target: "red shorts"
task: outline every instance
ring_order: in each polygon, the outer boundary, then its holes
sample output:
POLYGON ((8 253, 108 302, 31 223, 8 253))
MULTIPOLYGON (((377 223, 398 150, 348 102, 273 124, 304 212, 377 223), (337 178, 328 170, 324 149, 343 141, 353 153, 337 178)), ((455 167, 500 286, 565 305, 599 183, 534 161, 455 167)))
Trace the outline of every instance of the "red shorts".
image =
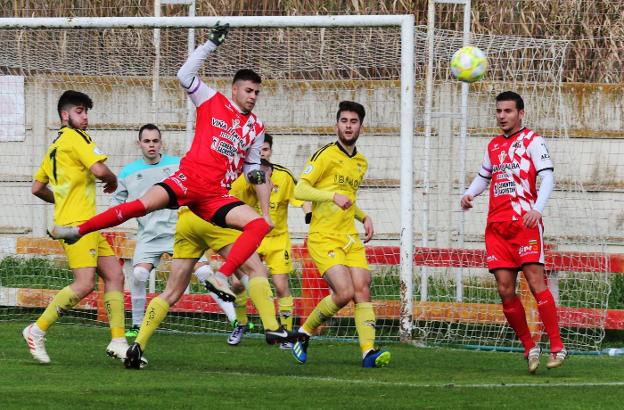
POLYGON ((543 225, 541 220, 535 228, 526 228, 521 221, 497 222, 488 223, 486 227, 485 236, 485 240, 488 270, 492 271, 498 269, 508 269, 520 271, 525 264, 534 263, 544 264, 545 260, 543 242, 543 225))
POLYGON ((229 194, 228 190, 220 186, 214 187, 207 186, 197 178, 182 171, 178 170, 158 184, 168 191, 170 198, 170 202, 169 207, 174 209, 182 206, 186 206, 198 216, 205 220, 213 223, 219 226, 226 227, 225 220, 225 215, 231 209, 244 203, 241 200, 229 194))

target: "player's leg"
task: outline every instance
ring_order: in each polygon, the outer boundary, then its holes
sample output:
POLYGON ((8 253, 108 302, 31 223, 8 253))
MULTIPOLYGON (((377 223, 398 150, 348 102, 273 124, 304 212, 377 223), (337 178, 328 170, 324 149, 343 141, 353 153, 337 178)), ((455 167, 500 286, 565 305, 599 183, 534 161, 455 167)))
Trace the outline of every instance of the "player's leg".
POLYGON ((340 309, 351 301, 354 297, 354 288, 347 265, 335 265, 324 271, 323 277, 328 284, 332 291, 331 294, 322 299, 313 310, 298 331, 298 340, 294 344, 291 351, 297 362, 304 364, 307 360, 307 356, 309 340, 316 329, 328 319, 334 316, 340 309))
POLYGON ((44 311, 34 323, 26 327, 23 331, 23 336, 34 359, 41 363, 49 363, 50 359, 45 348, 45 336, 51 326, 65 313, 79 303, 79 301, 91 292, 95 285, 95 267, 71 269, 75 280, 72 283, 59 291, 48 305, 44 311))
POLYGON ((170 203, 170 195, 163 185, 154 185, 146 192, 144 196, 134 201, 126 202, 110 208, 103 212, 94 216, 87 221, 78 226, 54 226, 49 232, 50 236, 56 239, 62 239, 69 243, 73 243, 88 233, 111 227, 116 226, 132 218, 144 216, 148 213, 167 207, 170 203))
POLYGON ((27 343, 29 350, 35 359, 42 363, 49 363, 50 360, 45 348, 45 335, 49 328, 66 312, 75 306, 83 298, 93 291, 95 284, 95 275, 97 263, 97 252, 92 252, 93 249, 98 249, 98 243, 101 236, 99 233, 93 233, 86 236, 76 243, 70 245, 61 240, 61 242, 66 254, 69 266, 72 271, 74 278, 72 283, 59 291, 48 305, 42 314, 35 322, 24 329, 23 336, 27 343))
MULTIPOLYGON (((193 273, 196 277, 200 284, 206 285, 206 281, 209 276, 213 275, 213 271, 208 261, 202 258, 198 262, 195 267, 193 273)), ((227 317, 229 322, 232 323, 236 320, 235 308, 233 303, 226 301, 222 299, 216 294, 208 289, 210 295, 227 317)))
MULTIPOLYGON (((150 273, 154 267, 153 263, 139 262, 133 266, 133 270, 129 276, 129 286, 131 298, 131 314, 132 326, 126 333, 126 337, 130 337, 134 338, 138 335, 138 330, 144 318, 146 304, 147 290, 146 288, 150 273)), ((134 261, 139 261, 144 259, 139 252, 135 251, 134 261)))
POLYGON ((544 267, 545 257, 543 243, 543 226, 541 222, 534 228, 526 228, 519 220, 515 225, 518 232, 514 240, 524 275, 531 291, 537 302, 540 318, 549 337, 551 354, 547 367, 552 368, 561 366, 568 355, 562 342, 558 323, 556 302, 546 284, 544 267))
POLYGON ((124 363, 127 368, 133 368, 137 369, 141 367, 140 361, 147 346, 149 340, 159 326, 165 318, 171 306, 175 304, 182 296, 190 282, 191 277, 197 258, 185 259, 180 259, 174 258, 172 262, 171 272, 167 282, 166 287, 162 294, 152 299, 147 308, 144 320, 141 326, 135 342, 129 348, 127 352, 127 357, 124 363))
MULTIPOLYGON (((293 269, 291 254, 291 247, 289 235, 287 234, 266 237, 257 251, 264 259, 264 261, 271 275, 276 294, 278 298, 278 309, 279 319, 282 326, 290 332, 293 328, 293 319, 292 315, 294 308, 294 302, 290 291, 289 282, 289 276, 293 269)), ((279 347, 290 349, 292 346, 287 343, 279 347)))
POLYGON ((225 205, 215 212, 211 219, 216 225, 226 227, 231 227, 242 231, 240 235, 232 245, 224 263, 215 274, 208 278, 207 282, 215 288, 211 290, 223 298, 233 301, 237 296, 231 291, 228 282, 228 278, 257 250, 265 235, 269 232, 270 228, 266 221, 256 213, 254 209, 240 201, 236 201, 225 205))
MULTIPOLYGON (((270 344, 276 344, 289 339, 290 334, 283 329, 277 322, 273 295, 268 279, 268 273, 258 254, 254 253, 238 268, 240 272, 249 276, 249 280, 247 288, 248 294, 257 310, 264 328, 266 341, 270 344)), ((227 257, 234 247, 234 243, 232 246, 227 246, 218 251, 221 256, 227 257)))
POLYGON ((540 318, 549 337, 551 354, 546 368, 553 368, 561 366, 567 357, 567 352, 561 339, 558 321, 556 304, 552 294, 546 285, 544 274, 544 267, 540 264, 532 263, 534 264, 527 264, 523 266, 523 273, 537 302, 540 318))
POLYGON ((515 292, 516 287, 517 271, 514 269, 497 269, 493 271, 497 284, 497 289, 502 302, 503 312, 509 324, 524 347, 524 356, 527 360, 529 365, 529 372, 534 373, 539 365, 539 360, 541 355, 541 351, 540 347, 536 345, 531 335, 526 318, 526 313, 523 305, 520 299, 515 292))
POLYGON ((236 298, 234 302, 235 319, 233 323, 233 329, 227 340, 227 343, 232 346, 240 344, 245 333, 253 329, 253 323, 250 322, 247 313, 247 306, 248 294, 247 289, 240 279, 233 277, 232 280, 232 291, 236 294, 236 298))
POLYGON ((391 357, 390 352, 380 349, 375 346, 376 331, 376 318, 370 294, 371 274, 369 270, 362 267, 351 266, 349 269, 354 289, 354 301, 355 305, 354 316, 355 323, 362 355, 362 363, 363 367, 383 367, 389 364, 391 357))
MULTIPOLYGON (((106 352, 109 356, 123 360, 128 346, 125 336, 124 326, 125 316, 123 291, 124 287, 124 275, 119 260, 116 256, 108 255, 98 257, 98 264, 97 271, 104 282, 104 304, 107 312, 111 334, 111 341, 107 347, 106 352)), ((110 247, 103 237, 103 247, 110 247)))

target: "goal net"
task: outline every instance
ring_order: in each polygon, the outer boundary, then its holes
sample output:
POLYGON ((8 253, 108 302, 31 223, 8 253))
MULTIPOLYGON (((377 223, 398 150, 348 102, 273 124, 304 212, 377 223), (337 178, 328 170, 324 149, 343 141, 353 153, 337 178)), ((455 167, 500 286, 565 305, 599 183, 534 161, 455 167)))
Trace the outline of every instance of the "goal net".
MULTIPOLYGON (((414 140, 414 231, 415 243, 413 338, 415 342, 516 347, 515 339, 503 320, 493 279, 486 271, 482 250, 487 198, 478 198, 476 209, 463 218, 458 210, 460 192, 477 171, 487 139, 495 132, 492 97, 505 88, 521 92, 527 104, 526 124, 547 136, 556 166, 558 187, 546 211, 547 244, 558 262, 548 265, 550 284, 558 289, 564 340, 571 349, 596 349, 603 335, 608 281, 599 232, 601 220, 595 223, 575 159, 579 149, 570 143, 565 131, 565 114, 560 87, 565 42, 503 37, 477 37, 475 43, 489 55, 490 70, 485 80, 470 87, 468 135, 464 148, 459 146, 457 121, 436 118, 428 143, 423 130, 426 29, 417 26, 415 39, 416 95, 414 101, 416 124, 414 140), (465 172, 459 170, 460 157, 465 156, 465 172)), ((30 194, 31 179, 59 126, 56 103, 63 90, 72 89, 88 93, 94 101, 88 130, 100 148, 109 156, 107 163, 115 172, 141 155, 135 144, 139 127, 151 121, 163 129, 164 152, 182 156, 188 146, 189 129, 187 100, 174 75, 186 58, 189 29, 161 28, 155 43, 153 29, 0 29, 0 82, 0 109, 10 131, 0 134, 0 182, 3 193, 0 216, 0 320, 34 319, 57 291, 72 282, 61 247, 45 237, 45 228, 52 224, 52 208, 30 194)), ((367 109, 365 128, 357 147, 369 160, 369 170, 359 192, 358 205, 374 218, 376 236, 366 249, 373 274, 372 292, 377 314, 377 336, 381 342, 399 339, 400 303, 400 117, 401 31, 399 27, 267 28, 233 28, 226 42, 208 58, 200 73, 205 82, 228 96, 232 76, 239 68, 254 68, 263 78, 262 94, 255 110, 274 137, 273 161, 300 174, 307 158, 320 147, 335 140, 333 125, 338 102, 345 99, 361 102, 367 109)), ((300 209, 290 208, 289 222, 296 270, 290 278, 298 323, 328 291, 316 271, 303 243, 307 227, 300 209)), ((192 283, 187 294, 173 307, 162 328, 188 332, 227 332, 230 328, 222 313, 200 284, 192 283)), ((434 111, 456 111, 461 88, 449 75, 448 59, 461 44, 461 33, 439 30, 435 35, 434 79, 434 111)), ((134 245, 135 223, 131 221, 106 233, 129 273, 134 245)), ((99 323, 105 321, 98 289, 65 317, 62 322, 99 323)), ((354 339, 353 305, 347 307, 325 325, 321 333, 328 337, 354 339)), ((165 260, 156 270, 148 298, 163 290, 171 263, 165 260)), ((527 308, 532 329, 538 338, 542 333, 534 308, 527 308)), ((98 187, 98 211, 108 208, 110 198, 98 187)), ((196 28, 197 45, 206 40, 207 29, 196 28)), ((531 301, 521 284, 523 302, 531 301)))

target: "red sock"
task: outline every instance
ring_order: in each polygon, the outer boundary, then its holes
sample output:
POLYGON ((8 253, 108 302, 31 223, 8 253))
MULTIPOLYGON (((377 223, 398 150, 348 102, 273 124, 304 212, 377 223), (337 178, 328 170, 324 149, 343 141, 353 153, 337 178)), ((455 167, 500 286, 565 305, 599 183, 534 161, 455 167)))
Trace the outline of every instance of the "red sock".
POLYGON ((257 249, 265 236, 269 231, 269 226, 263 218, 257 218, 244 226, 242 233, 234 243, 224 263, 218 271, 222 273, 226 276, 231 276, 257 249))
POLYGON ((147 212, 143 203, 139 200, 136 200, 120 204, 94 216, 79 226, 79 231, 80 235, 84 235, 96 231, 118 225, 132 218, 144 216, 147 212))
POLYGON ((503 301, 503 312, 508 322, 525 348, 525 356, 527 355, 529 350, 535 346, 535 344, 531 336, 526 317, 524 308, 520 299, 517 296, 510 300, 503 301))
POLYGON ((535 294, 535 298, 538 304, 538 310, 542 323, 543 323, 550 340, 550 350, 554 353, 558 352, 564 348, 560 335, 560 331, 558 323, 556 304, 552 294, 549 289, 543 291, 535 294))

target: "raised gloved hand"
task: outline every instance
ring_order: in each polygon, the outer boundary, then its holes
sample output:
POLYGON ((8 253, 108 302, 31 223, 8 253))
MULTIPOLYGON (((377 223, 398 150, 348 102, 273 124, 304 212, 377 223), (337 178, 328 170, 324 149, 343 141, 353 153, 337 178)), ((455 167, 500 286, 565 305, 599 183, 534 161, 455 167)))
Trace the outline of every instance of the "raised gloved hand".
POLYGON ((221 25, 217 22, 214 28, 213 27, 208 35, 208 40, 217 46, 221 45, 225 40, 228 34, 229 30, 229 24, 221 25))

